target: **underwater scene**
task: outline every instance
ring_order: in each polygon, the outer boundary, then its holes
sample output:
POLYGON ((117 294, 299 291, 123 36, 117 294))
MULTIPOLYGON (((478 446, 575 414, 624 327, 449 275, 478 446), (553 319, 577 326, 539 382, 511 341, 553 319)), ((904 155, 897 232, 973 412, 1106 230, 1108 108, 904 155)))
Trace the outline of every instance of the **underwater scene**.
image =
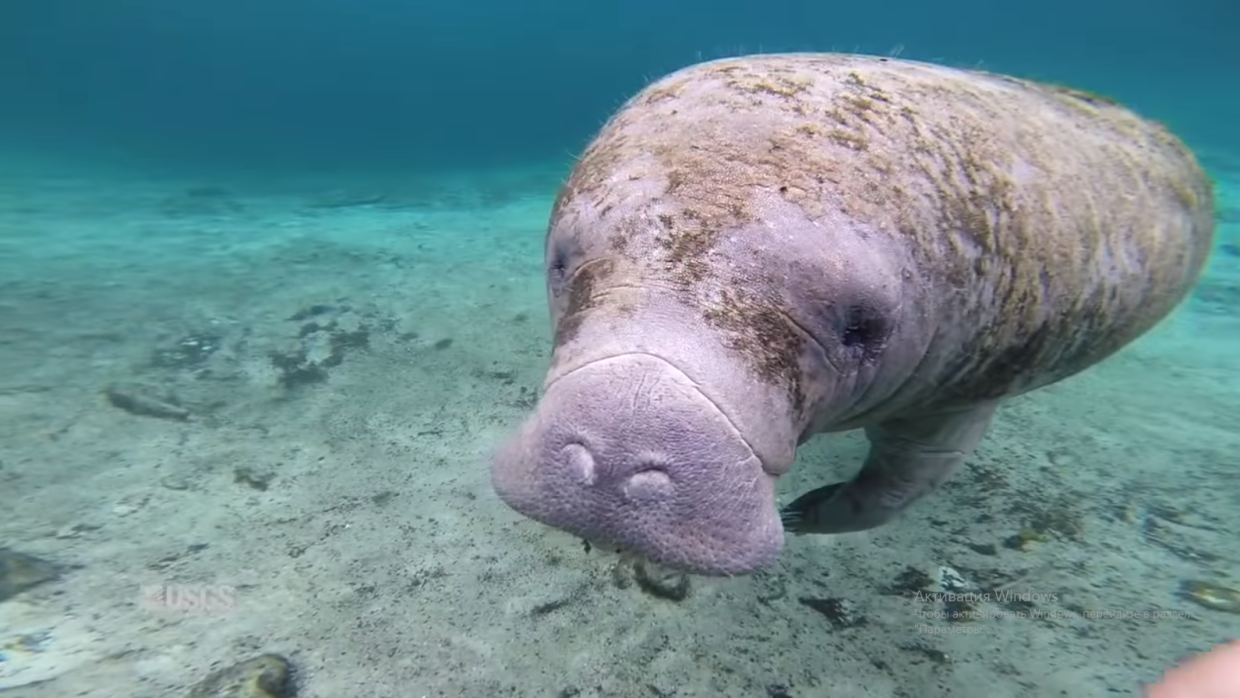
POLYGON ((1043 698, 1240 696, 1240 4, 1215 0, 763 2, 526 2, 17 0, 0 4, 0 698, 1043 698))

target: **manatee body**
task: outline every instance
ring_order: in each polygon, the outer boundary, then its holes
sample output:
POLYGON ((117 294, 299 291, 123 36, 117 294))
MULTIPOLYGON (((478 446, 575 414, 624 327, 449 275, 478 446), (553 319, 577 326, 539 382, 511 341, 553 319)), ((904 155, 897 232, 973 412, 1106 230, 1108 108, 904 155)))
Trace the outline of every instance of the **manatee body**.
POLYGON ((607 541, 674 568, 705 575, 740 575, 773 562, 786 532, 836 534, 885 524, 946 481, 975 449, 1003 400, 1071 376, 1114 353, 1162 320, 1190 291, 1208 255, 1214 231, 1212 186, 1188 149, 1164 128, 1098 96, 1002 76, 887 58, 832 54, 746 56, 691 66, 647 86, 612 117, 580 159, 554 205, 546 243, 548 292, 556 339, 552 364, 538 409, 493 458, 492 483, 506 504, 534 519, 592 540, 607 541), (779 511, 774 481, 789 469, 798 445, 817 433, 865 428, 870 454, 853 480, 811 491, 779 511))

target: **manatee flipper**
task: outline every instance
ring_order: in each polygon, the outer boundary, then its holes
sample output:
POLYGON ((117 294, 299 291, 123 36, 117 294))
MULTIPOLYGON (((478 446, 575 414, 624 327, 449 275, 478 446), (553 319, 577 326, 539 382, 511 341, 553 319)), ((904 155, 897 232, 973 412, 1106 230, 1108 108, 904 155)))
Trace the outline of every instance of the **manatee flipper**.
POLYGON ((997 404, 992 402, 961 409, 887 421, 865 430, 871 447, 863 467, 851 481, 828 485, 803 494, 780 512, 785 532, 800 534, 834 534, 867 530, 892 521, 916 502, 944 484, 972 453, 986 432, 993 418, 997 404))

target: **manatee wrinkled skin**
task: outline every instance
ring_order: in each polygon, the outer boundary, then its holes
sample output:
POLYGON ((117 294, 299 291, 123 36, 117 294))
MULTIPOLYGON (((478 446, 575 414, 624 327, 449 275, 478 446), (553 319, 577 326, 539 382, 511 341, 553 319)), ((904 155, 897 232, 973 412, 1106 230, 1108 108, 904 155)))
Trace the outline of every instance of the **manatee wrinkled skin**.
POLYGON ((538 409, 494 456, 491 479, 501 499, 521 514, 588 539, 609 542, 673 568, 705 575, 747 574, 774 562, 785 534, 859 531, 886 523, 947 480, 977 446, 1002 400, 1053 383, 1101 361, 1154 326, 1187 295, 1203 267, 1214 234, 1213 192, 1191 152, 1166 129, 1098 96, 1002 76, 895 59, 833 54, 743 56, 691 66, 647 86, 611 118, 577 163, 553 207, 546 244, 549 301, 556 335, 552 364, 538 409), (798 445, 817 433, 865 428, 871 451, 855 479, 809 492, 780 512, 774 482, 791 467, 798 445))

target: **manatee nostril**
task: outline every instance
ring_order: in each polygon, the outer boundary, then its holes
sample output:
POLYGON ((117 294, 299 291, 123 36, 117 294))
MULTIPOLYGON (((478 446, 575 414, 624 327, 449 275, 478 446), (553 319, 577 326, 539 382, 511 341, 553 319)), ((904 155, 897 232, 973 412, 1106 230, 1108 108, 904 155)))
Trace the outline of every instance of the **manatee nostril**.
POLYGON ((582 485, 593 485, 596 478, 596 471, 594 458, 586 447, 578 443, 571 443, 561 449, 561 456, 563 462, 582 485))
POLYGON ((635 474, 628 479, 624 487, 624 493, 629 499, 637 501, 648 501, 661 499, 671 494, 673 487, 671 479, 664 470, 654 469, 647 469, 635 474))

